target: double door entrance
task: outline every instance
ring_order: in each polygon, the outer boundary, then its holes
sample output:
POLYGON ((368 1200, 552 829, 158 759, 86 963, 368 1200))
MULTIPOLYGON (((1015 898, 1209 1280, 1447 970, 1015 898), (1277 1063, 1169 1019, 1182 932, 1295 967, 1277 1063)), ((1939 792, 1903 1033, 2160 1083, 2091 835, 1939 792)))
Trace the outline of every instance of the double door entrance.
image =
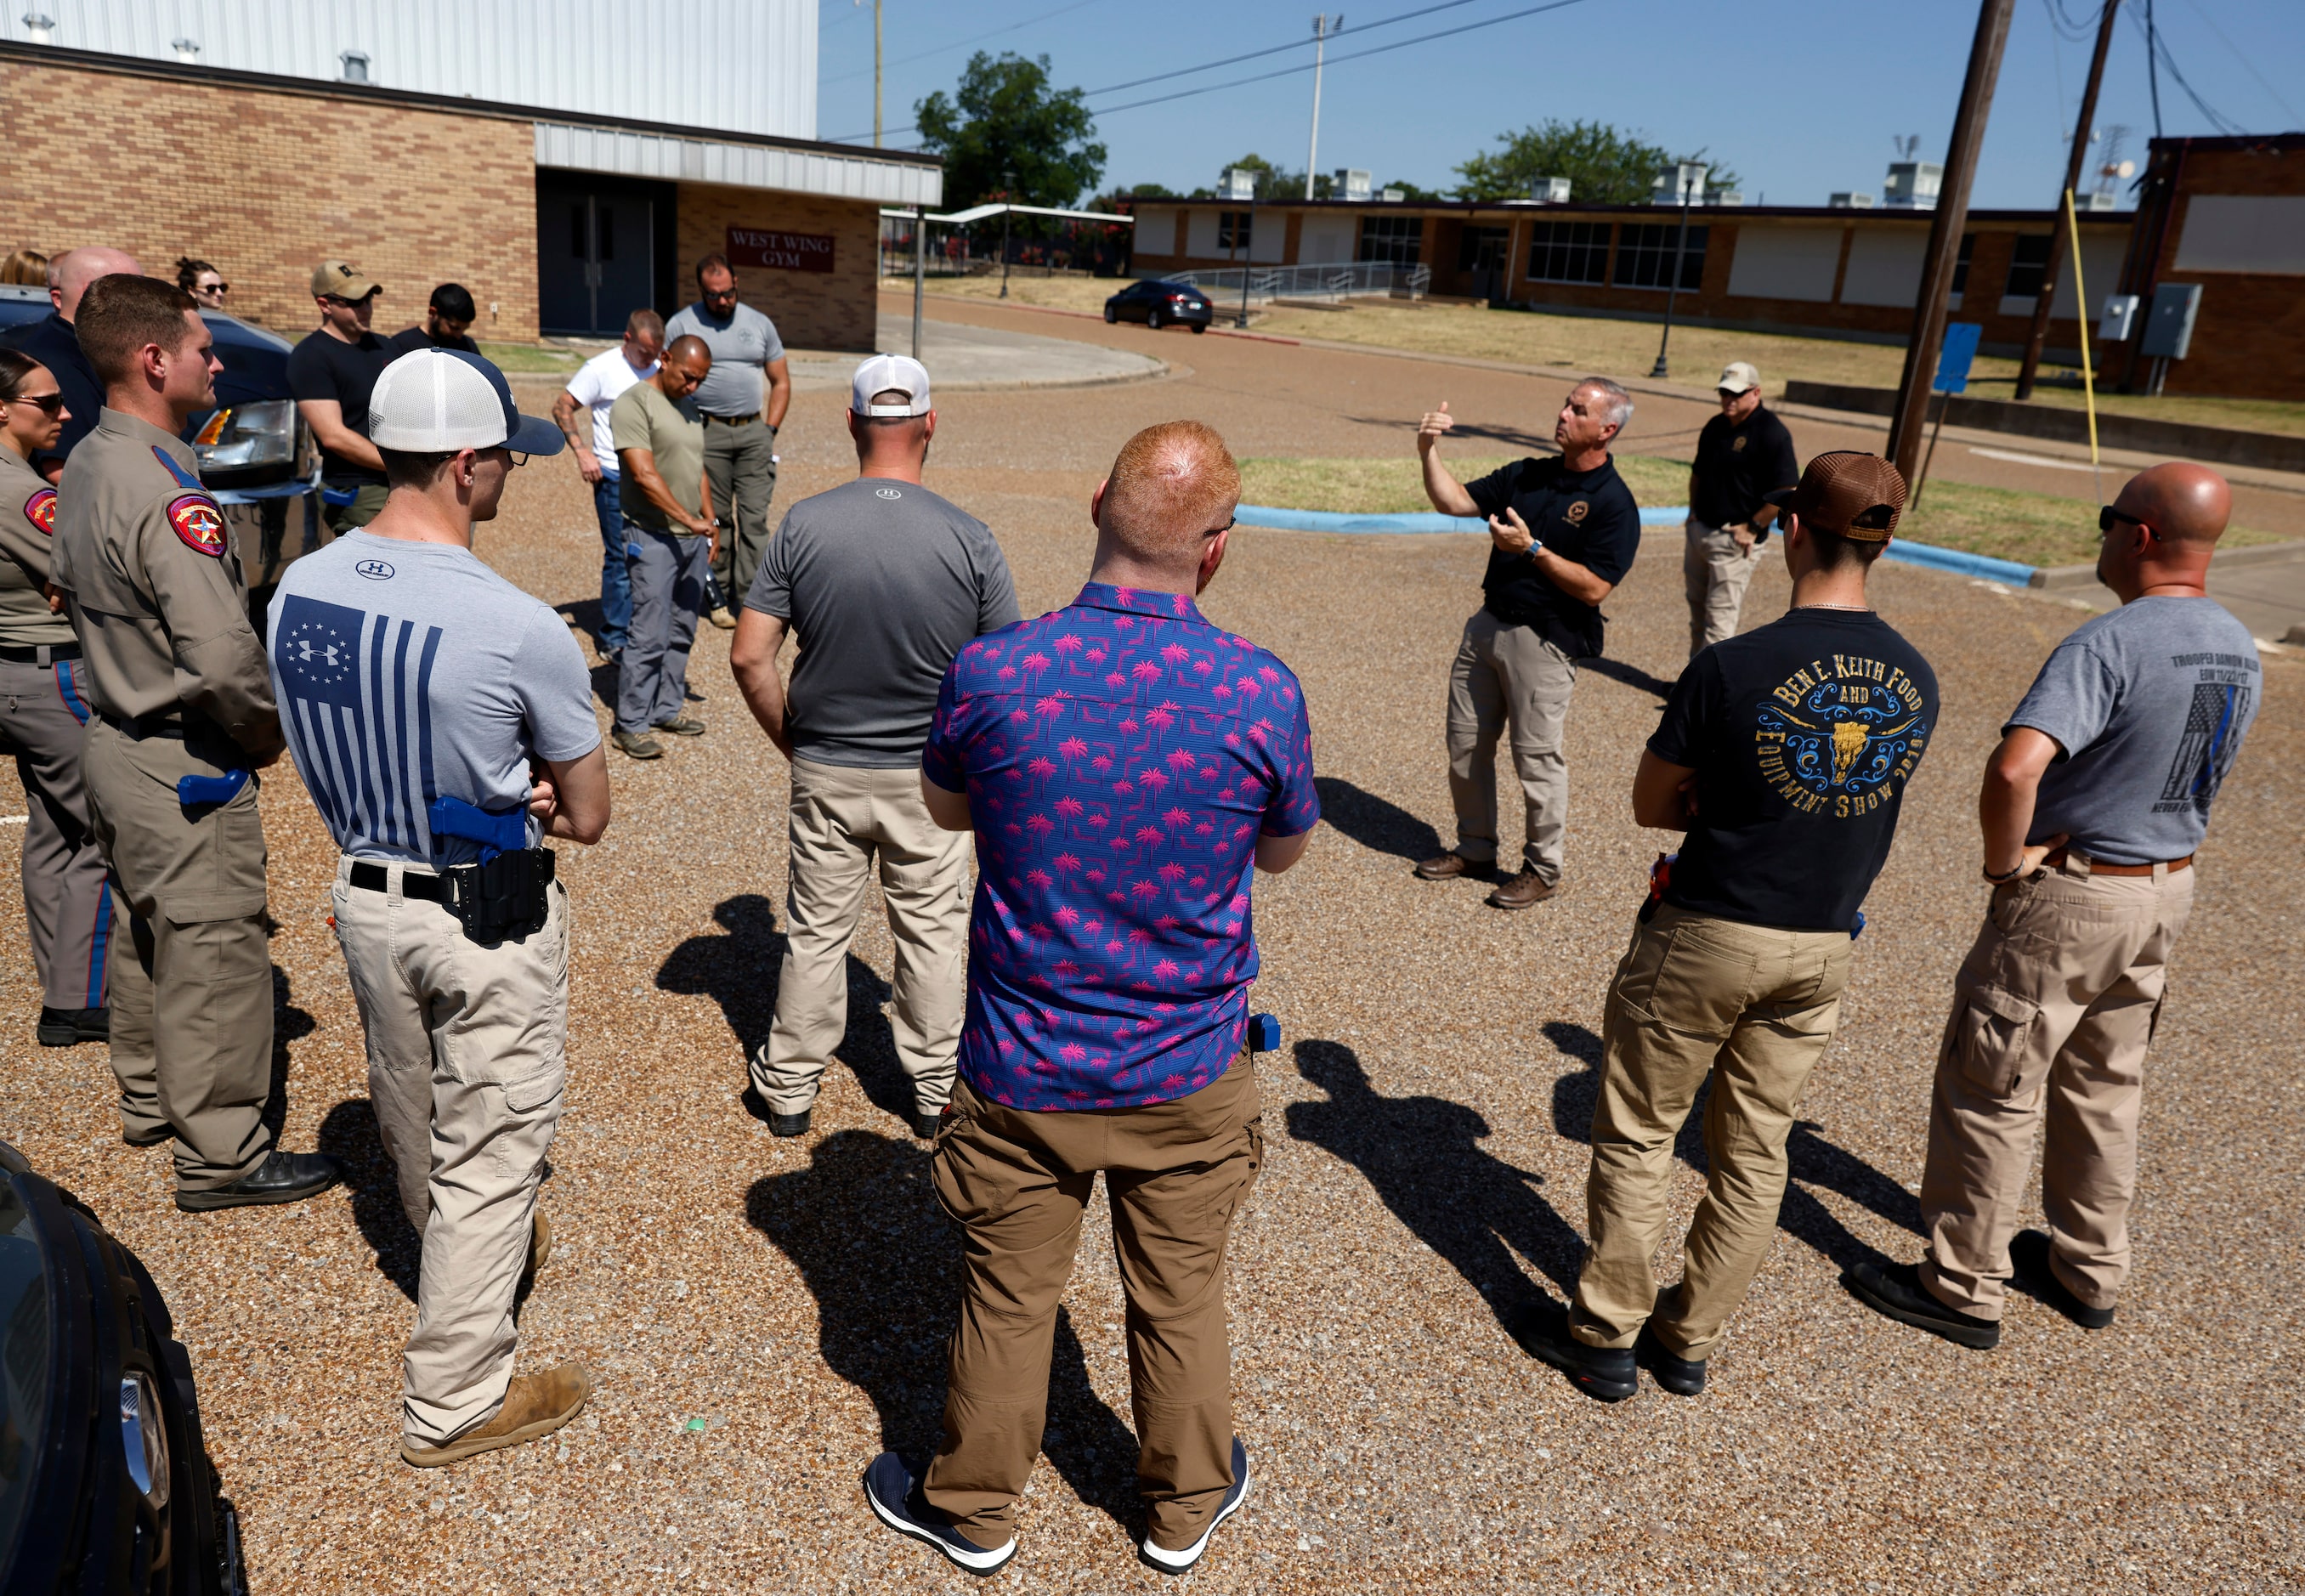
POLYGON ((540 174, 538 186, 538 242, 540 325, 545 333, 618 336, 633 310, 657 305, 659 227, 668 233, 672 220, 670 200, 649 184, 626 184, 576 174, 540 174))

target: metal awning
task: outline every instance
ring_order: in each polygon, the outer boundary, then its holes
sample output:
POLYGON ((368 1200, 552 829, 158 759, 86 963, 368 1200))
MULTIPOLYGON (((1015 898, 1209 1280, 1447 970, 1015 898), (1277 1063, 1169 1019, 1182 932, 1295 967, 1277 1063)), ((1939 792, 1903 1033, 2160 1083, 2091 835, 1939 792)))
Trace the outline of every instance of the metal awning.
MULTIPOLYGON (((1132 225, 1135 218, 1127 215, 999 203, 980 205, 950 214, 923 213, 922 220, 954 225, 966 224, 1002 214, 1043 216, 1132 225)), ((913 219, 915 214, 912 208, 882 208, 880 215, 887 218, 913 219)))
POLYGON ((534 124, 534 159, 538 166, 672 181, 685 181, 906 205, 930 205, 941 200, 941 166, 880 158, 871 149, 720 140, 622 127, 538 121, 534 124))

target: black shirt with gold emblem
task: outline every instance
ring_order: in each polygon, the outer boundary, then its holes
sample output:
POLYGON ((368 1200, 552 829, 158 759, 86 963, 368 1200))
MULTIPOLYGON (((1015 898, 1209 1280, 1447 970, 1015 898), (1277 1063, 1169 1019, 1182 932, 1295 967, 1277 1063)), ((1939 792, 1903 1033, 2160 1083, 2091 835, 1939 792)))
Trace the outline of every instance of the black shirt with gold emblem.
POLYGON ((1677 681, 1648 748, 1659 760, 1694 770, 1697 811, 1663 896, 1679 908, 1748 924, 1809 931, 1849 931, 1892 842, 1903 794, 1935 732, 1939 711, 1936 681, 1926 659, 1877 614, 1811 607, 1793 609, 1773 623, 1704 649, 1677 681))
POLYGON ((1765 493, 1796 485, 1801 476, 1792 441, 1785 425, 1761 403, 1740 422, 1732 423, 1726 415, 1714 415, 1701 430, 1692 471, 1691 518, 1713 529, 1748 522, 1763 507, 1765 493))
MULTIPOLYGON (((1561 558, 1581 565, 1612 585, 1621 582, 1637 555, 1641 533, 1638 505, 1611 460, 1588 471, 1570 472, 1557 457, 1520 459, 1465 486, 1480 515, 1502 517, 1508 505, 1518 514, 1538 543, 1561 558)), ((1585 604, 1552 585, 1529 555, 1510 555, 1493 549, 1484 580, 1484 608, 1509 624, 1528 624, 1573 659, 1602 654, 1604 620, 1597 606, 1585 604)))

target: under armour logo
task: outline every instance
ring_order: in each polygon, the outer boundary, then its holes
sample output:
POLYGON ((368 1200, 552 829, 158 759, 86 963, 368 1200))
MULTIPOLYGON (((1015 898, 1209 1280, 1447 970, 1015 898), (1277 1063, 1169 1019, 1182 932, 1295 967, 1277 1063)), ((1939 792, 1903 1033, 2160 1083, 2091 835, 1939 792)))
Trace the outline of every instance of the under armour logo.
POLYGON ((889 500, 900 499, 903 496, 901 490, 894 488, 884 487, 875 490, 876 497, 889 500))
POLYGON ((357 573, 370 580, 382 581, 389 580, 396 575, 395 567, 383 560, 371 558, 357 563, 354 568, 357 573))

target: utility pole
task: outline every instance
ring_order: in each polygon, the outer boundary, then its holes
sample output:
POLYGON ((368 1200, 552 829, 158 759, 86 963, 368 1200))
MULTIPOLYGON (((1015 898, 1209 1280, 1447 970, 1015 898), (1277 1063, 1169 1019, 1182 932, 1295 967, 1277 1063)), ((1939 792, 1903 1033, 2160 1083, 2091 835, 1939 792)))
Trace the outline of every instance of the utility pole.
POLYGON ((1679 163, 1674 170, 1680 191, 1680 217, 1671 274, 1669 280, 1667 306, 1658 356, 1650 375, 1653 379, 1670 378, 1667 353, 1679 281, 1681 275, 1688 213, 1693 191, 1701 194, 1709 169, 1706 166, 1679 163))
MULTIPOLYGON (((873 0, 874 13, 873 124, 873 144, 876 149, 883 145, 883 0, 873 0)), ((861 5, 863 0, 852 0, 855 4, 861 5)))
POLYGON ((1305 184, 1304 199, 1310 202, 1314 197, 1323 71, 1326 38, 1340 31, 1344 19, 1341 13, 1332 16, 1322 13, 1314 19, 1315 54, 1311 131, 1305 184))
POLYGON ((927 218, 924 204, 914 207, 914 293, 913 310, 911 352, 915 361, 921 358, 925 266, 925 250, 927 218))
POLYGON ((1014 182, 1013 170, 1004 169, 1003 213, 1002 279, 999 298, 1005 300, 1009 296, 1010 226, 1013 215, 1014 200, 1013 186, 1014 182))
POLYGON ((1918 462, 1931 383, 1947 317, 1947 301, 1962 235, 1976 166, 2012 20, 2014 0, 1982 0, 1977 30, 1947 151, 1943 186, 1935 213, 1892 426, 1888 454, 1901 476, 1911 481, 1918 462))
MULTIPOLYGON (((2042 290, 2037 299, 2013 398, 2022 402, 2031 398, 2043 351, 2063 256, 2068 248, 2078 249, 2078 239, 2069 235, 2070 206, 2060 206, 2054 225, 2042 290)), ((2077 193, 2086 163, 2101 81, 2114 31, 2119 0, 2103 0, 2102 17, 2074 134, 2064 185, 2065 193, 2077 193)), ((2085 304, 2075 308, 2084 328, 2089 318, 2089 308, 2085 304)))

